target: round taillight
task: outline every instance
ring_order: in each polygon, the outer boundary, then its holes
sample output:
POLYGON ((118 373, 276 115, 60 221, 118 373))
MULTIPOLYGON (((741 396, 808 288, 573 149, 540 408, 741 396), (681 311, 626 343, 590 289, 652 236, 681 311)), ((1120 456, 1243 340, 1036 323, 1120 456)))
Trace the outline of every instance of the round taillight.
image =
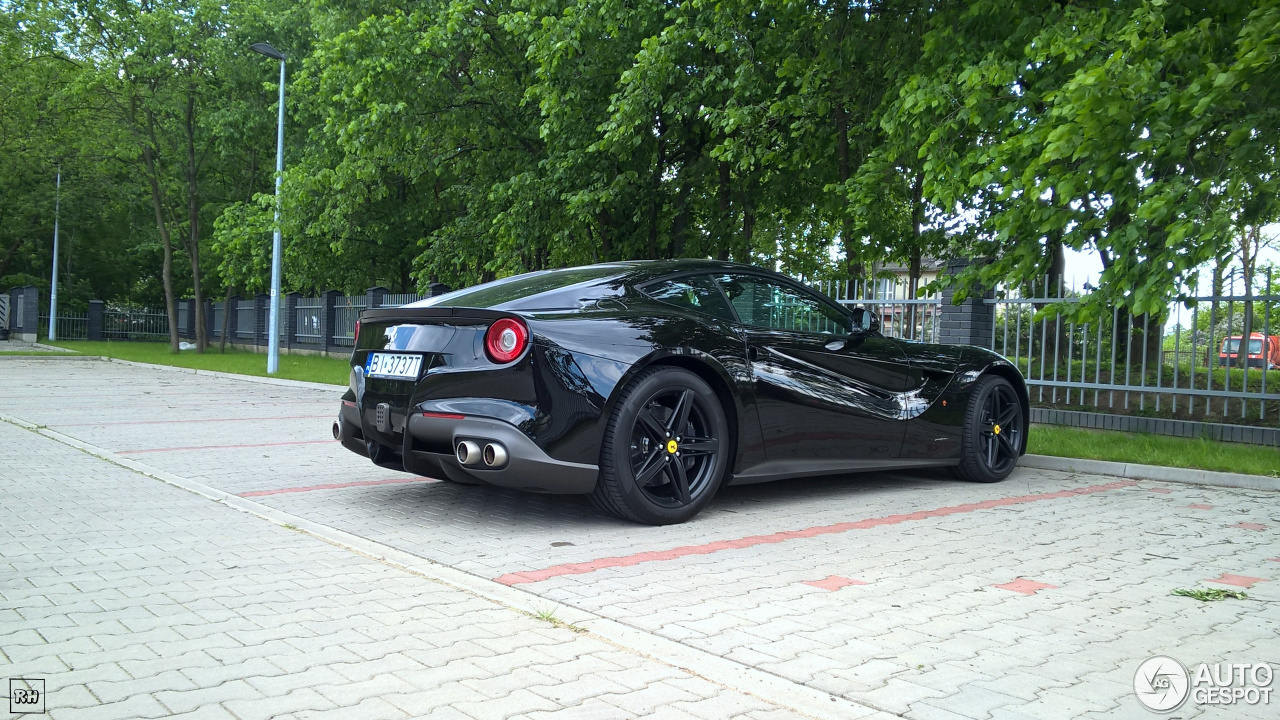
POLYGON ((496 363, 509 363, 521 355, 527 346, 529 337, 528 330, 522 322, 509 318, 503 318, 493 323, 486 332, 485 343, 486 351, 490 359, 496 363))

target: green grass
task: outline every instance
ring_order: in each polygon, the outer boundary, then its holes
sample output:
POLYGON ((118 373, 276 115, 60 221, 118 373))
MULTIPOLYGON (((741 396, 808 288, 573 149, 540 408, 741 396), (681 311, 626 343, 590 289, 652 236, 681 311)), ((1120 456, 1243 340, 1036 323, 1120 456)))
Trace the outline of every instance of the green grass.
MULTIPOLYGON (((266 376, 266 355, 228 348, 224 354, 218 353, 216 345, 202 355, 193 350, 172 354, 167 343, 141 342, 114 342, 64 341, 50 344, 88 355, 95 355, 126 360, 255 376, 266 376)), ((281 354, 279 365, 279 372, 272 377, 343 385, 347 385, 350 369, 349 362, 345 359, 306 355, 291 355, 281 354)))
POLYGON ((1280 477, 1280 448, 1214 441, 1201 438, 1181 438, 1147 434, 1106 431, 1043 425, 1034 425, 1029 435, 1028 453, 1063 457, 1091 459, 1280 477))

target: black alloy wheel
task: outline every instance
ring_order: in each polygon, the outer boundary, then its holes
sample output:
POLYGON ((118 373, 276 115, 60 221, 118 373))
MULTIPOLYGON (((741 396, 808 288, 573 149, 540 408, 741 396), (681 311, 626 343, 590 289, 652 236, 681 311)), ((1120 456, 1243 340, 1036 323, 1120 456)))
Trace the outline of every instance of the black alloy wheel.
POLYGON ((956 471, 963 479, 980 482, 994 482, 1002 480, 1011 473, 1023 451, 1025 426, 1022 406, 1014 387, 1007 379, 989 374, 980 379, 972 394, 966 416, 962 445, 962 459, 956 471))
POLYGON ((602 452, 600 478, 591 496, 597 507, 625 519, 656 525, 682 522, 695 516, 714 494, 726 472, 731 451, 724 412, 713 390, 696 374, 679 368, 660 367, 643 372, 623 390, 609 423, 602 452))

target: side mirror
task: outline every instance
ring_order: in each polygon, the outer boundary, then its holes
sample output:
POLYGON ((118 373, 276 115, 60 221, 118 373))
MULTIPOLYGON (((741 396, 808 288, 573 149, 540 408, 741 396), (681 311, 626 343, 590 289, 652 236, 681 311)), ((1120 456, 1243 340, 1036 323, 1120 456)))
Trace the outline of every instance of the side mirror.
POLYGON ((854 317, 854 330, 866 333, 876 333, 880 331, 880 322, 876 314, 867 308, 863 307, 855 307, 852 312, 854 317))

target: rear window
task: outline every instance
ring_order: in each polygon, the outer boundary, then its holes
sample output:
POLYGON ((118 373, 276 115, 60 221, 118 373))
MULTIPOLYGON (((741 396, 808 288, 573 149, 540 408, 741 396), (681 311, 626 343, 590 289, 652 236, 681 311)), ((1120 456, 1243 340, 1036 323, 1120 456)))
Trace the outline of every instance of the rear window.
POLYGON ((519 300, 526 300, 549 293, 566 289, 576 285, 588 285, 600 280, 620 275, 628 269, 620 266, 597 265, 522 274, 466 288, 410 304, 405 307, 453 306, 479 308, 493 308, 519 300))

